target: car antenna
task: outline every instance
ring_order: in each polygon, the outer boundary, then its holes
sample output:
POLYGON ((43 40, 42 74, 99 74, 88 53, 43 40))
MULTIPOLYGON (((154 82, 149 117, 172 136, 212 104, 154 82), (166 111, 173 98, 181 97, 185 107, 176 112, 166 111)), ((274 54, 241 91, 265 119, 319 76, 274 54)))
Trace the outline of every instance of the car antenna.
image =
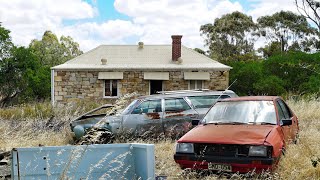
POLYGON ((222 93, 218 96, 217 100, 212 106, 216 103, 227 90, 229 90, 229 89, 237 80, 236 78, 222 93))
MULTIPOLYGON (((216 100, 211 106, 209 110, 208 110, 206 114, 210 111, 210 110, 218 101, 224 93, 228 90, 229 90, 229 89, 237 80, 236 78, 224 91, 220 94, 216 100)), ((206 125, 206 123, 202 124, 205 125, 206 125)), ((207 115, 203 116, 204 117, 207 115)))

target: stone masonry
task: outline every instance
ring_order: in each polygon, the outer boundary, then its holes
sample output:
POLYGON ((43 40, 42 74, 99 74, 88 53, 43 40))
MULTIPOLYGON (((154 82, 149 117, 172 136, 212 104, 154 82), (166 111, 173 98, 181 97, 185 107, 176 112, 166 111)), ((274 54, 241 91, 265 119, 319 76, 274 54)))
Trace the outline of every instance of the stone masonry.
MULTIPOLYGON (((107 103, 111 103, 115 101, 115 98, 103 98, 104 84, 104 80, 99 80, 98 75, 99 71, 54 71, 54 96, 56 102, 61 103, 65 103, 81 99, 90 100, 102 100, 107 103)), ((129 93, 135 92, 139 95, 149 95, 149 80, 144 80, 143 71, 123 71, 123 79, 119 80, 118 86, 119 90, 120 96, 129 93)), ((228 87, 229 77, 229 71, 210 71, 210 80, 204 81, 204 86, 202 87, 206 89, 217 90, 222 90, 228 87)), ((175 90, 188 89, 189 80, 184 80, 183 73, 185 71, 169 71, 169 80, 163 80, 163 90, 175 90)))

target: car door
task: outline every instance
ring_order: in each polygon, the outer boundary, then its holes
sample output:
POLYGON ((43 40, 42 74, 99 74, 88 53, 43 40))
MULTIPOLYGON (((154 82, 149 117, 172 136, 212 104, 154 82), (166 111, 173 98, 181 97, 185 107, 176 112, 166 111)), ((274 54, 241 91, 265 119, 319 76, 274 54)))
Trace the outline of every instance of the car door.
POLYGON ((162 117, 163 115, 161 99, 156 99, 152 100, 146 100, 142 101, 139 105, 134 108, 130 114, 126 116, 123 120, 122 127, 123 125, 123 130, 129 133, 133 133, 138 136, 143 137, 159 136, 162 132, 162 117))
POLYGON ((280 99, 281 100, 278 100, 280 106, 284 113, 285 118, 293 120, 292 121, 292 125, 288 127, 290 127, 290 135, 291 139, 295 139, 296 135, 298 131, 298 122, 297 118, 292 112, 284 101, 280 99))
POLYGON ((186 101, 185 99, 181 97, 182 98, 170 98, 164 99, 164 111, 163 120, 162 118, 164 132, 166 136, 166 137, 170 137, 177 138, 183 135, 191 129, 192 127, 191 121, 198 118, 198 112, 191 108, 191 107, 186 101))
MULTIPOLYGON (((282 123, 281 121, 284 119, 290 119, 289 115, 286 113, 285 109, 283 109, 280 105, 280 100, 277 100, 276 102, 277 112, 280 124, 281 125, 282 123)), ((291 142, 292 138, 291 126, 281 126, 282 132, 283 132, 284 136, 286 142, 291 142)))

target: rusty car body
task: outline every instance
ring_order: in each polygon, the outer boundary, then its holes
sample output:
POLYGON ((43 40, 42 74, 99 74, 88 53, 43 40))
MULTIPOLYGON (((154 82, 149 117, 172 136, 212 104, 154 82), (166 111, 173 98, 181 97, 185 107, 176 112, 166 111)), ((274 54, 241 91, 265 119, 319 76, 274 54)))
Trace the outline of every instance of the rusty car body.
POLYGON ((192 128, 191 124, 192 120, 202 118, 218 97, 221 98, 238 97, 234 92, 229 90, 223 91, 202 91, 170 91, 162 92, 162 94, 158 94, 140 97, 131 102, 122 112, 111 116, 106 116, 106 112, 102 111, 113 106, 111 105, 105 105, 91 111, 71 121, 71 128, 75 135, 78 139, 85 135, 88 130, 93 127, 99 122, 103 122, 104 123, 99 123, 102 128, 115 134, 124 133, 142 137, 143 136, 151 136, 158 137, 159 135, 172 136, 181 136, 192 128))
POLYGON ((272 96, 251 96, 245 97, 232 98, 220 100, 213 106, 199 123, 199 125, 192 129, 178 140, 176 146, 176 151, 174 155, 174 159, 182 168, 203 169, 226 172, 236 172, 245 173, 250 171, 261 172, 265 170, 273 170, 276 166, 288 143, 295 141, 299 130, 297 117, 284 101, 280 97, 272 96))

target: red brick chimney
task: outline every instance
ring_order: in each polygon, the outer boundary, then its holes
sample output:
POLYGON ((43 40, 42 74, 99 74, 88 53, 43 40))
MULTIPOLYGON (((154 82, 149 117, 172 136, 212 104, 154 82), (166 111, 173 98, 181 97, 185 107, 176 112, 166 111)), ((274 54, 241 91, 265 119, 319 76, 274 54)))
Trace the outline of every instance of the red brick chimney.
POLYGON ((182 35, 173 35, 171 36, 172 40, 172 61, 177 61, 180 56, 181 58, 181 41, 182 35))

